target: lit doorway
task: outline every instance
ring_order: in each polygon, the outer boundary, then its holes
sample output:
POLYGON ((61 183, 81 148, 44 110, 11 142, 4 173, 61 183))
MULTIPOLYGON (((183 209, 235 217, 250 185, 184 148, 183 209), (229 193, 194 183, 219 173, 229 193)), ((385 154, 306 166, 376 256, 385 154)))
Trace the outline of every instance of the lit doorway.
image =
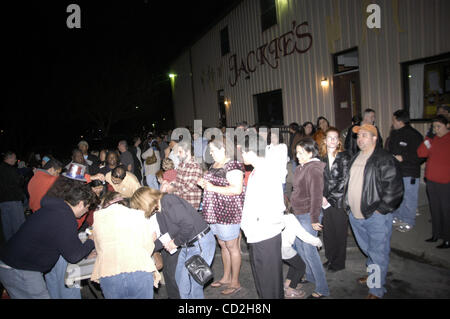
POLYGON ((334 101, 335 121, 335 125, 340 131, 350 126, 352 117, 358 114, 361 114, 361 94, 360 83, 359 66, 358 51, 356 47, 333 55, 334 70, 333 83, 334 101))

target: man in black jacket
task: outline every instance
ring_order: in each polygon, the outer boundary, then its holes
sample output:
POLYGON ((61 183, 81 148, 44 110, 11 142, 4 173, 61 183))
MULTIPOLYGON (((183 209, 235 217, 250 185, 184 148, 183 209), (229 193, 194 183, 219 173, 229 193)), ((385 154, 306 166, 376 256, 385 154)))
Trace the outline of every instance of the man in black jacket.
POLYGON ((393 115, 393 129, 390 136, 388 144, 388 149, 400 163, 400 167, 403 178, 404 190, 404 195, 403 200, 400 206, 393 214, 393 223, 397 230, 401 232, 407 232, 415 226, 416 211, 418 203, 418 196, 420 180, 420 166, 422 161, 417 154, 417 150, 423 140, 423 136, 416 130, 410 126, 410 122, 409 113, 405 110, 397 110, 393 115))
POLYGON ((16 168, 14 167, 17 161, 16 154, 10 151, 5 153, 2 163, 0 165, 0 203, 1 219, 3 227, 3 232, 5 241, 9 240, 17 231, 25 220, 23 203, 24 197, 23 186, 24 180, 18 172, 16 168))
POLYGON ((364 277, 357 280, 362 284, 366 283, 369 288, 368 300, 382 298, 386 290, 384 286, 389 263, 390 241, 392 230, 392 212, 399 207, 403 196, 403 184, 398 162, 389 152, 377 146, 377 140, 378 136, 376 127, 368 124, 353 127, 353 132, 357 134, 357 143, 361 151, 354 156, 350 164, 349 182, 344 193, 344 207, 349 215, 349 219, 360 249, 368 256, 367 265, 368 278, 364 277))
POLYGON ((64 177, 59 178, 41 201, 42 208, 30 216, 17 232, 6 244, 0 254, 0 281, 13 299, 46 299, 50 297, 43 275, 52 269, 61 255, 70 263, 77 263, 94 249, 94 241, 89 239, 82 243, 78 236, 76 219, 81 217, 87 212, 89 207, 95 200, 95 196, 87 184, 64 177))
POLYGON ((83 140, 78 143, 78 149, 82 152, 84 159, 88 165, 89 167, 89 171, 91 175, 94 175, 98 173, 99 169, 100 160, 97 156, 88 153, 89 146, 87 142, 83 140))

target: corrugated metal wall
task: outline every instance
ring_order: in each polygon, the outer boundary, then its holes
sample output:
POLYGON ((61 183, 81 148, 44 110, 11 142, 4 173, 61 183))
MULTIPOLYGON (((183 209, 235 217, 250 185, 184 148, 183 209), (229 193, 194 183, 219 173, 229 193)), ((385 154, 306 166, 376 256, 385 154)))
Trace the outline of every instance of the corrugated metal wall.
MULTIPOLYGON (((392 113, 403 106, 400 63, 443 53, 450 51, 450 20, 448 16, 450 1, 442 0, 277 0, 278 24, 261 33, 259 0, 245 0, 192 47, 192 60, 196 110, 197 118, 203 120, 203 124, 210 127, 218 125, 218 112, 217 91, 223 89, 231 104, 227 109, 227 124, 232 127, 236 122, 245 120, 252 124, 255 120, 253 95, 282 88, 285 125, 293 121, 301 123, 307 120, 315 121, 322 114, 334 123, 333 83, 327 88, 322 88, 319 81, 324 77, 333 78, 331 54, 357 46, 359 53, 362 109, 370 107, 377 111, 377 123, 384 138, 389 134, 392 113), (291 30, 293 21, 300 23, 307 21, 313 38, 312 48, 306 53, 280 57, 278 70, 260 64, 248 80, 241 76, 234 88, 227 82, 232 73, 229 66, 230 55, 236 54, 239 61, 246 58, 249 52, 291 30), (365 10, 372 2, 381 6, 381 30, 369 30, 365 25, 367 14, 365 10), (228 25, 231 52, 222 58, 220 50, 220 30, 228 25), (336 37, 329 40, 330 33, 336 37)), ((174 106, 177 126, 193 125, 193 113, 187 105, 192 105, 192 92, 188 77, 181 81, 181 76, 176 79, 174 98, 174 106)), ((173 69, 177 74, 189 73, 189 51, 173 63, 173 69)), ((423 134, 430 124, 415 124, 423 134)))
POLYGON ((176 62, 176 66, 172 67, 172 72, 176 74, 176 78, 171 80, 173 94, 174 114, 174 121, 177 127, 193 126, 194 113, 194 109, 192 91, 191 75, 190 68, 189 51, 187 51, 179 57, 176 62))

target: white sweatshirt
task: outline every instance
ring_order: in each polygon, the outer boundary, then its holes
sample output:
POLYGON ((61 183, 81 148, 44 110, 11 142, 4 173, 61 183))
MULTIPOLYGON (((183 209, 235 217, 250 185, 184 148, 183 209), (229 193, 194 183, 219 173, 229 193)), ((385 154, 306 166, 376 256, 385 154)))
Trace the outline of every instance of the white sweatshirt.
POLYGON ((248 180, 241 222, 241 228, 244 232, 248 243, 255 243, 272 238, 281 233, 284 226, 282 217, 285 209, 283 191, 281 186, 278 172, 271 165, 270 161, 266 161, 265 159, 261 159, 257 167, 255 167, 248 180))
POLYGON ((282 216, 285 228, 282 232, 282 259, 289 259, 293 257, 297 254, 297 251, 292 247, 297 237, 304 242, 312 245, 317 247, 321 247, 322 243, 320 239, 312 235, 305 230, 300 223, 296 217, 292 214, 286 214, 282 216))

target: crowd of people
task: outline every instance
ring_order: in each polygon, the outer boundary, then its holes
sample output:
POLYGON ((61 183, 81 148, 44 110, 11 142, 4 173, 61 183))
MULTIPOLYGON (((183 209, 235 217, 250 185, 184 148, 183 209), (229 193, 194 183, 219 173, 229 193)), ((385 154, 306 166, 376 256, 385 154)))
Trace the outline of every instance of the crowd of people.
POLYGON ((209 284, 225 295, 235 295, 240 291, 241 245, 243 235, 249 249, 250 262, 258 297, 265 299, 304 298, 302 283, 313 283, 315 288, 309 299, 320 299, 330 295, 325 273, 345 270, 348 229, 350 225, 360 248, 367 257, 367 275, 357 280, 364 285, 374 266, 379 270, 381 286, 370 285, 367 299, 383 298, 388 265, 392 230, 407 232, 415 226, 421 166, 426 160, 425 176, 432 220, 432 235, 426 242, 444 241, 437 248, 450 248, 450 164, 449 107, 441 106, 425 139, 411 126, 408 111, 399 110, 392 114, 392 129, 384 144, 375 122, 375 111, 367 108, 361 116, 355 116, 349 128, 339 132, 323 115, 316 122, 290 123, 287 143, 276 129, 263 126, 249 127, 245 121, 235 127, 248 137, 239 142, 226 136, 207 139, 195 132, 192 141, 171 139, 171 134, 149 133, 145 138, 135 137, 130 145, 124 140, 118 141, 117 149, 90 151, 87 141, 80 141, 73 151, 70 162, 63 163, 48 153, 32 167, 28 179, 16 166, 17 160, 15 152, 5 152, 0 167, 0 208, 5 244, 0 253, 0 281, 11 298, 81 299, 80 287, 65 287, 64 278, 68 263, 75 264, 85 258, 96 258, 90 280, 99 284, 105 298, 152 298, 162 279, 169 299, 204 299, 203 286, 193 280, 184 264, 193 256, 200 255, 211 267, 218 241, 224 274, 209 284), (318 234, 323 233, 323 244, 327 261, 321 262, 319 249, 323 246, 318 234), (290 266, 287 276, 283 277, 283 261, 290 266), (87 230, 89 237, 83 240, 79 234, 87 230), (24 211, 31 211, 26 219, 24 211))

